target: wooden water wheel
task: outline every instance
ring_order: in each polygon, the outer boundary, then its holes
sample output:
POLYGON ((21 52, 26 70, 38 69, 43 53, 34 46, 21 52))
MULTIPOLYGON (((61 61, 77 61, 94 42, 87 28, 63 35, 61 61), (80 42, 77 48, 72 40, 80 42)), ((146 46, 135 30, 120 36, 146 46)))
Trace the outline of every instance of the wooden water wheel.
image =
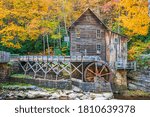
POLYGON ((112 73, 108 65, 105 63, 101 61, 102 62, 95 62, 91 63, 85 68, 84 75, 84 80, 87 82, 94 82, 94 78, 96 77, 101 78, 99 79, 107 82, 110 82, 112 78, 112 73))

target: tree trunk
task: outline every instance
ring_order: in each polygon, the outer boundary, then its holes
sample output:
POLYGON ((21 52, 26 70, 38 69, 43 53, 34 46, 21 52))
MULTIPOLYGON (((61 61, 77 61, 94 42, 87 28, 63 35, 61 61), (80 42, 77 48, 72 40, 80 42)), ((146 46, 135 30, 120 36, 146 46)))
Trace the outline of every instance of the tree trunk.
POLYGON ((50 55, 50 50, 48 38, 48 34, 46 35, 47 39, 47 43, 48 51, 48 55, 50 55))
POLYGON ((66 1, 67 0, 63 1, 63 13, 64 17, 63 15, 64 20, 64 24, 66 35, 67 37, 68 35, 67 28, 66 19, 67 15, 66 17, 65 8, 66 1))
POLYGON ((42 36, 43 42, 43 53, 45 56, 45 41, 44 36, 42 36))
MULTIPOLYGON (((59 45, 61 49, 61 37, 59 40, 59 45)), ((60 28, 61 28, 59 24, 59 36, 60 34, 60 28)))

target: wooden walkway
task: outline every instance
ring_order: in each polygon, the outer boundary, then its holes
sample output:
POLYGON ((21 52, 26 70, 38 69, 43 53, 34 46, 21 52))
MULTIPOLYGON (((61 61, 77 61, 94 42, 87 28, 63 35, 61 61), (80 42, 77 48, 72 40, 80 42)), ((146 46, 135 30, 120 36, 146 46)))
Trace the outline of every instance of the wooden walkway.
MULTIPOLYGON (((27 74, 32 71, 34 73, 33 78, 35 78, 40 75, 37 73, 41 72, 44 73, 44 78, 45 80, 50 73, 55 75, 55 80, 57 80, 60 75, 65 73, 66 74, 71 78, 72 78, 72 74, 76 73, 75 72, 80 76, 81 76, 81 80, 83 81, 84 73, 84 63, 88 63, 97 62, 101 61, 100 57, 96 56, 71 56, 73 57, 68 56, 62 57, 64 56, 20 56, 17 58, 19 63, 25 74, 27 74)), ((16 58, 11 59, 16 61, 16 58)))
POLYGON ((112 73, 112 69, 116 70, 120 69, 120 70, 124 69, 125 70, 133 69, 136 70, 136 62, 129 62, 125 63, 120 61, 117 61, 114 66, 112 66, 108 64, 104 61, 103 62, 99 56, 50 56, 30 55, 20 56, 17 54, 11 54, 7 52, 0 52, 0 62, 2 63, 6 63, 10 61, 15 61, 19 63, 24 72, 24 74, 28 74, 32 73, 33 78, 43 77, 45 79, 49 78, 51 74, 52 75, 53 74, 52 78, 55 78, 52 80, 58 80, 58 77, 61 76, 63 77, 64 75, 70 78, 75 78, 79 79, 80 77, 80 80, 88 82, 93 82, 95 77, 99 77, 107 81, 109 81, 110 78, 112 73))

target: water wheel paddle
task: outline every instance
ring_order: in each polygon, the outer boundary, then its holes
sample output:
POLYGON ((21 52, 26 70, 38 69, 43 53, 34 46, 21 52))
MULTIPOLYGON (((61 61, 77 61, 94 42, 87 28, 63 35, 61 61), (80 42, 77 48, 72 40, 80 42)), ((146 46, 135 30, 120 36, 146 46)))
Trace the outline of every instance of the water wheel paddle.
POLYGON ((112 73, 109 67, 106 63, 101 61, 102 62, 94 62, 89 64, 85 69, 84 74, 84 78, 86 82, 94 82, 94 78, 96 77, 101 78, 99 79, 107 82, 110 82, 112 77, 112 75, 111 77, 112 73))

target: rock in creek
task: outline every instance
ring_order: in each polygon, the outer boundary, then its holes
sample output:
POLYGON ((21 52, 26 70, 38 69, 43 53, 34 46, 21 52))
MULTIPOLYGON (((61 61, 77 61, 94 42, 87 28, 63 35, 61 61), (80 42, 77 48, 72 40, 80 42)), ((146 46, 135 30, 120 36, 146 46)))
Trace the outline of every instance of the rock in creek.
POLYGON ((75 92, 80 93, 83 91, 79 88, 74 86, 72 86, 72 90, 75 92))
POLYGON ((51 96, 49 93, 40 91, 28 91, 27 93, 26 91, 27 98, 31 99, 38 98, 46 97, 51 96))
POLYGON ((109 92, 108 93, 104 93, 98 94, 100 93, 83 92, 80 88, 76 87, 73 87, 73 90, 58 90, 53 93, 49 93, 49 92, 40 88, 33 86, 29 86, 31 87, 18 87, 20 88, 16 87, 10 88, 11 90, 6 89, 2 91, 1 91, 0 95, 0 99, 12 99, 10 100, 15 99, 42 99, 46 100, 44 99, 53 100, 106 100, 113 99, 113 93, 109 92))

